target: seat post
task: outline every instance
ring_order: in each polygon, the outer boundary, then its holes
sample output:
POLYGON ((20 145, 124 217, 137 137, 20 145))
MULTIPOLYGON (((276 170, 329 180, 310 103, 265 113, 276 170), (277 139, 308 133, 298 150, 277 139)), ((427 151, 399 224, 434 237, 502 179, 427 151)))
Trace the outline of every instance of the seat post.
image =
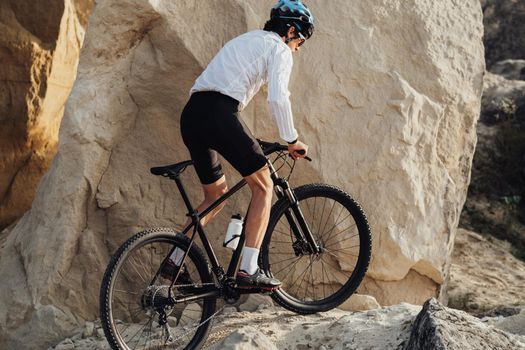
POLYGON ((177 174, 174 179, 180 192, 184 202, 187 207, 188 211, 188 212, 191 216, 195 210, 194 209, 192 206, 188 196, 183 186, 179 176, 177 174))

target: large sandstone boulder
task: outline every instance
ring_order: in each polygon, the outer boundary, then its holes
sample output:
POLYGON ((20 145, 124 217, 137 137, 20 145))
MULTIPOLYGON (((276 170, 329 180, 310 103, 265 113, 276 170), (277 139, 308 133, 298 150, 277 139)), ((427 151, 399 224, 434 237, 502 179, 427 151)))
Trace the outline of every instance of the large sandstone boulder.
POLYGON ((30 208, 39 181, 49 166, 56 151, 58 139, 58 130, 64 109, 64 105, 74 82, 81 44, 84 36, 84 28, 93 0, 55 0, 51 1, 17 0, 9 0, 0 2, 0 116, 0 230, 12 223, 30 208))
MULTIPOLYGON (((459 214, 465 198, 476 137, 475 126, 478 117, 484 69, 481 8, 477 0, 455 2, 399 1, 395 2, 371 1, 364 4, 340 0, 331 2, 313 1, 309 3, 318 19, 318 31, 296 58, 291 88, 296 124, 302 139, 310 145, 313 163, 299 162, 291 182, 295 184, 320 181, 340 186, 354 195, 368 213, 374 240, 372 264, 359 292, 374 296, 383 306, 404 301, 419 303, 437 294, 445 280, 459 214)), ((40 348, 71 332, 76 324, 98 316, 98 284, 111 254, 124 240, 139 229, 154 226, 180 226, 185 219, 182 201, 173 183, 149 175, 149 167, 188 159, 188 154, 180 138, 178 120, 193 81, 224 43, 244 31, 262 27, 273 1, 242 2, 234 1, 189 1, 107 0, 97 1, 86 36, 76 81, 61 125, 59 150, 49 172, 44 176, 32 208, 9 235, 0 256, 0 273, 6 281, 0 288, 0 345, 40 348)), ((263 93, 256 97, 242 114, 245 121, 256 135, 265 139, 278 139, 263 93)), ((209 229, 223 263, 230 256, 220 246, 229 215, 245 209, 250 196, 246 189, 239 200, 231 201, 209 229)), ((199 202, 201 189, 191 169, 184 174, 193 202, 199 202)), ((228 168, 230 185, 238 177, 228 168)))

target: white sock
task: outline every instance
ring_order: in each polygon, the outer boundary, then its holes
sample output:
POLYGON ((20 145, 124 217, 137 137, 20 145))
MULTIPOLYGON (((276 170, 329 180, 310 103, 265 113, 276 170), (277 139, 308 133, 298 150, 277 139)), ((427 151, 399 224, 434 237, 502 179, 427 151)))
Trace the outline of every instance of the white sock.
POLYGON ((258 263, 257 262, 260 249, 252 248, 244 246, 242 252, 242 258, 240 266, 240 270, 245 270, 248 274, 252 275, 257 271, 258 267, 258 263))
POLYGON ((172 254, 171 253, 170 259, 178 266, 180 265, 185 252, 181 249, 177 247, 176 248, 172 254))

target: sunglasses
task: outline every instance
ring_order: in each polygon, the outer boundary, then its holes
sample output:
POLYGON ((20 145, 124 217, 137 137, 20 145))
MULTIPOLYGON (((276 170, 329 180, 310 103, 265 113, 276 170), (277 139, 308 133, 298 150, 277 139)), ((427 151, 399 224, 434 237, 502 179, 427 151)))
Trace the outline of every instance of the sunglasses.
POLYGON ((306 39, 303 34, 302 35, 299 31, 298 35, 299 33, 299 39, 302 40, 298 43, 298 47, 302 46, 305 43, 306 39))

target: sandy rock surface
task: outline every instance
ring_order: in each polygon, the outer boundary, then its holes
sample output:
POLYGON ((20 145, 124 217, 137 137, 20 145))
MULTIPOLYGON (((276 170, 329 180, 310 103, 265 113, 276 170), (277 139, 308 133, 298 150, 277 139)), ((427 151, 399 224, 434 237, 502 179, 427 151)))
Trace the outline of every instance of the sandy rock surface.
MULTIPOLYGON (((357 3, 339 0, 326 7, 323 1, 313 1, 309 4, 322 24, 296 60, 290 87, 297 129, 311 148, 312 163, 298 163, 291 184, 319 181, 336 185, 351 193, 362 205, 369 218, 373 234, 373 260, 359 293, 373 296, 382 306, 406 301, 417 304, 437 294, 446 277, 459 214, 465 198, 475 141, 475 125, 478 117, 484 67, 481 10, 478 0, 455 2, 402 1, 357 3)), ((185 160, 189 157, 179 136, 178 118, 192 83, 220 47, 234 36, 262 26, 273 2, 201 1, 98 0, 89 25, 80 61, 78 75, 61 124, 59 150, 49 172, 43 178, 31 210, 11 231, 0 254, 0 273, 8 282, 0 285, 0 345, 39 349, 71 333, 80 322, 97 318, 100 280, 111 255, 129 235, 146 227, 179 226, 185 219, 182 203, 173 183, 149 175, 149 167, 185 160)), ((263 92, 243 112, 243 118, 256 135, 265 139, 277 139, 263 92)), ((209 228, 223 263, 230 255, 220 247, 229 215, 246 209, 250 195, 245 190, 209 228)), ((190 168, 184 178, 194 202, 200 200, 201 190, 190 168)), ((227 168, 231 185, 237 176, 227 168)))
MULTIPOLYGON (((307 316, 302 316, 280 309, 276 310, 267 308, 254 312, 223 312, 215 318, 214 324, 205 347, 212 350, 227 349, 258 349, 262 350, 285 349, 324 349, 341 349, 342 345, 346 349, 401 349, 402 345, 408 338, 412 321, 420 310, 420 306, 405 304, 400 304, 383 309, 364 312, 350 312, 338 310, 307 316)), ((110 349, 105 341, 101 332, 100 323, 95 323, 95 333, 89 337, 84 336, 85 328, 76 329, 73 336, 62 341, 50 349, 56 350, 70 347, 72 343, 75 349, 84 350, 101 349, 110 349)))
POLYGON ((485 322, 509 333, 525 336, 525 306, 519 308, 519 312, 511 315, 506 316, 486 317, 481 320, 485 322))
POLYGON ((383 309, 360 312, 349 312, 338 310, 307 316, 302 316, 284 311, 262 312, 250 314, 244 313, 238 313, 223 318, 212 331, 208 344, 212 350, 227 349, 237 349, 238 344, 249 344, 252 338, 266 338, 278 349, 321 349, 323 345, 325 349, 361 349, 365 348, 386 349, 400 348, 407 339, 412 321, 419 311, 421 307, 408 304, 400 304, 383 309), (246 328, 257 330, 247 335, 246 328), (248 326, 244 326, 247 320, 249 320, 248 326))
POLYGON ((447 292, 449 299, 449 306, 465 310, 474 313, 481 313, 500 306, 525 305, 525 263, 517 259, 508 252, 508 245, 495 239, 488 240, 476 233, 462 229, 458 229, 451 268, 449 288, 447 292))
MULTIPOLYGON (((429 349, 429 347, 417 347, 415 340, 421 327, 414 328, 416 317, 428 320, 438 330, 434 333, 442 340, 453 334, 453 339, 447 338, 451 349, 463 339, 475 339, 480 347, 475 348, 464 345, 463 349, 473 349, 486 348, 491 344, 489 340, 494 338, 511 347, 492 347, 499 350, 520 350, 525 346, 525 336, 520 335, 519 329, 511 328, 508 324, 518 325, 517 316, 486 317, 481 320, 460 311, 446 308, 433 300, 431 308, 423 309, 419 306, 404 303, 380 309, 361 312, 349 312, 336 309, 328 312, 306 316, 302 316, 280 309, 264 308, 254 312, 225 312, 225 307, 214 320, 214 324, 204 348, 212 350, 239 350, 252 349, 265 350, 350 349, 354 350, 367 349, 387 350, 402 349, 429 349), (409 347, 410 340, 416 345, 409 347)), ((99 323, 94 323, 94 333, 90 336, 86 336, 86 329, 93 329, 93 324, 76 330, 73 336, 50 348, 50 350, 68 349, 87 350, 104 350, 109 348, 103 337, 99 323)))
POLYGON ((337 308, 348 311, 363 311, 377 309, 382 308, 374 297, 369 295, 354 294, 337 308))
POLYGON ((0 230, 17 220, 30 208, 40 179, 48 168, 57 149, 59 125, 64 112, 64 105, 73 85, 75 79, 81 44, 84 37, 86 21, 92 5, 92 0, 61 0, 52 2, 40 0, 18 0, 16 1, 1 1, 0 6, 0 102, 0 230))

